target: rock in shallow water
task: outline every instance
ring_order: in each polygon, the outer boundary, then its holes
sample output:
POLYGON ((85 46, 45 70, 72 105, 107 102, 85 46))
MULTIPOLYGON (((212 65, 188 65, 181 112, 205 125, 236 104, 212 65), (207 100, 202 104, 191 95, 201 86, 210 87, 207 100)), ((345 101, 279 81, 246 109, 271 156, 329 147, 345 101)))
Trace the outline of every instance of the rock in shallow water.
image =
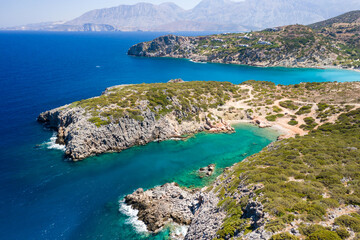
POLYGON ((203 178, 205 176, 209 176, 213 175, 213 174, 215 171, 216 166, 215 164, 211 164, 206 167, 200 168, 199 171, 200 178, 203 178))

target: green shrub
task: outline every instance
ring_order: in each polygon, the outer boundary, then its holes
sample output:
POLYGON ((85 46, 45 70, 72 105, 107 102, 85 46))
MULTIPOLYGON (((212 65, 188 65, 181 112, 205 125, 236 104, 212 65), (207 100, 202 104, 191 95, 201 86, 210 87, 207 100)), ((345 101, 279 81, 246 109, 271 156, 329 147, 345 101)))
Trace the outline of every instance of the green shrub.
POLYGON ((326 228, 320 225, 309 225, 301 224, 299 228, 299 230, 302 235, 309 236, 314 233, 320 231, 325 231, 326 229, 326 228))
POLYGON ((318 103, 317 107, 318 105, 318 111, 324 111, 327 107, 328 109, 329 105, 325 103, 318 103))
POLYGON ((283 233, 282 233, 274 235, 269 239, 271 240, 299 240, 299 238, 287 232, 283 233))
POLYGON ((317 231, 309 235, 306 239, 307 240, 341 240, 341 238, 334 232, 327 230, 319 230, 321 231, 317 231))
POLYGON ((293 101, 289 100, 280 102, 279 103, 280 106, 294 111, 298 109, 299 107, 296 105, 295 104, 293 101))
POLYGON ((284 114, 278 114, 274 115, 270 115, 265 118, 269 121, 276 121, 277 118, 280 118, 284 116, 284 114))
POLYGON ((304 106, 299 109, 295 114, 297 115, 301 115, 310 113, 311 111, 312 106, 310 105, 306 105, 308 106, 304 106))
POLYGON ((276 219, 276 220, 271 221, 267 224, 266 224, 265 228, 267 231, 274 232, 272 233, 278 232, 284 229, 285 227, 285 226, 284 222, 280 219, 276 219))
POLYGON ((277 106, 273 106, 273 111, 277 113, 283 112, 282 111, 282 109, 277 106))
POLYGON ((320 204, 324 206, 326 208, 336 208, 340 206, 339 202, 337 200, 330 198, 325 198, 321 200, 320 199, 320 204))
POLYGON ((351 229, 355 232, 360 232, 360 219, 358 219, 358 218, 346 215, 344 215, 335 219, 334 224, 341 226, 350 228, 351 229))
POLYGON ((315 128, 318 124, 316 123, 314 118, 310 117, 306 117, 308 118, 304 118, 304 121, 306 125, 301 125, 301 129, 302 128, 306 130, 311 130, 315 128))
POLYGON ((338 236, 342 239, 348 239, 346 238, 350 237, 350 233, 344 228, 343 227, 341 228, 336 229, 336 232, 338 236))
POLYGON ((272 122, 276 121, 277 117, 276 115, 268 115, 270 116, 266 116, 266 119, 269 121, 274 121, 272 122))
POLYGON ((95 124, 98 127, 106 125, 107 125, 111 122, 108 120, 103 120, 99 117, 93 117, 88 120, 88 121, 95 124))
POLYGON ((287 123, 292 126, 296 126, 298 123, 299 122, 295 120, 291 120, 287 123))

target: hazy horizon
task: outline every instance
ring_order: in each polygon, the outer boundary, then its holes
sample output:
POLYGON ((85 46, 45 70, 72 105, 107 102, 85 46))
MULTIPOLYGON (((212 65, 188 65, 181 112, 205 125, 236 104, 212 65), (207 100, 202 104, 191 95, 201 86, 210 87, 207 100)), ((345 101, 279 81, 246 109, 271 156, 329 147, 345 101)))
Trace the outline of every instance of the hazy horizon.
MULTIPOLYGON (((156 4, 167 2, 173 2, 185 9, 190 9, 197 5, 202 0, 60 0, 51 1, 45 0, 18 0, 16 1, 0 0, 0 27, 10 27, 35 23, 54 21, 58 21, 71 20, 90 10, 112 7, 124 4, 131 5, 141 2, 146 2, 156 4)), ((232 0, 235 1, 243 1, 241 0, 232 0)))

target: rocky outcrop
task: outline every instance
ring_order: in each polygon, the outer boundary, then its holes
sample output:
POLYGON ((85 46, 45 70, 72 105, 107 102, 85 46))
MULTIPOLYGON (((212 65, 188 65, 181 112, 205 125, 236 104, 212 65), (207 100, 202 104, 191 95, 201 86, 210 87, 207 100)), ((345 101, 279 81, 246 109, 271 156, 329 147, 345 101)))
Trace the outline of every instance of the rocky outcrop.
POLYGON ((181 188, 175 183, 170 183, 145 191, 142 189, 137 190, 132 194, 125 196, 125 203, 132 206, 132 208, 139 210, 138 218, 146 224, 148 230, 155 233, 159 232, 166 225, 170 223, 176 223, 182 225, 190 225, 191 222, 194 216, 194 211, 197 206, 202 204, 199 190, 190 190, 181 188))
POLYGON ((191 40, 195 38, 170 35, 165 35, 167 36, 162 36, 158 38, 153 41, 149 42, 140 43, 133 46, 128 50, 128 55, 140 56, 151 57, 162 57, 166 56, 173 57, 183 57, 183 55, 179 56, 176 51, 180 48, 187 47, 187 46, 192 47, 191 40))
POLYGON ((187 233, 184 240, 204 240, 216 238, 218 229, 221 229, 223 221, 226 216, 225 211, 218 207, 219 199, 214 193, 210 192, 211 193, 203 193, 202 198, 202 203, 197 209, 194 214, 194 217, 190 225, 187 233))
MULTIPOLYGON (((186 117, 188 113, 180 111, 175 111, 165 115, 159 116, 144 105, 138 106, 136 110, 141 111, 140 119, 134 118, 126 114, 115 121, 110 121, 105 124, 97 125, 90 121, 93 115, 81 107, 74 107, 66 104, 66 106, 41 113, 38 118, 38 121, 57 131, 57 143, 66 146, 65 155, 75 161, 83 159, 90 156, 108 152, 118 152, 137 145, 144 145, 150 142, 177 138, 182 139, 184 135, 192 134, 203 131, 216 132, 233 132, 234 130, 230 125, 223 121, 213 125, 210 121, 204 122, 192 120, 182 121, 177 120, 177 116, 186 117)), ((193 107, 188 111, 200 112, 200 110, 193 107)), ((110 88, 102 94, 110 94, 110 88)))
MULTIPOLYGON (((172 223, 189 226, 184 240, 206 240, 216 238, 219 230, 222 229, 224 220, 227 215, 226 211, 219 204, 220 199, 218 196, 219 193, 214 190, 208 190, 208 187, 201 189, 192 190, 180 187, 175 183, 169 183, 146 191, 139 189, 133 193, 125 197, 125 203, 138 210, 138 218, 145 223, 149 231, 155 233, 160 231, 168 224, 172 223)), ((247 203, 243 209, 242 219, 249 219, 249 222, 254 230, 250 233, 238 232, 235 237, 242 237, 245 239, 269 239, 273 234, 266 231, 264 225, 269 216, 264 210, 263 205, 258 201, 252 199, 256 196, 255 192, 263 187, 261 184, 249 186, 242 180, 238 188, 239 192, 234 195, 226 193, 224 197, 234 199, 239 203, 245 199, 247 203)), ((227 184, 231 179, 231 174, 233 167, 226 169, 222 175, 215 180, 211 187, 213 189, 220 185, 227 184)), ((210 165, 209 167, 215 167, 210 165)))
POLYGON ((180 78, 178 79, 172 79, 167 82, 169 83, 184 83, 185 81, 180 78))
POLYGON ((205 176, 209 176, 213 175, 213 174, 215 171, 215 166, 216 168, 215 164, 211 164, 206 167, 200 168, 199 170, 199 174, 201 178, 205 176))
MULTIPOLYGON (((337 46, 342 39, 334 39, 330 36, 325 36, 309 27, 297 25, 288 26, 243 34, 236 34, 230 35, 226 34, 194 37, 185 37, 170 35, 164 36, 157 38, 152 41, 137 44, 131 47, 128 52, 129 55, 151 57, 163 57, 182 58, 189 59, 195 62, 207 62, 244 65, 264 67, 273 67, 277 66, 286 67, 313 68, 348 68, 351 66, 338 61, 343 58, 355 63, 350 68, 359 68, 358 64, 342 49, 337 46), (328 43, 323 44, 324 40, 328 43)), ((355 47, 356 44, 348 42, 349 48, 355 47)))
POLYGON ((206 193, 205 191, 197 190, 191 190, 179 187, 176 183, 169 183, 146 191, 139 189, 133 193, 125 197, 125 203, 138 210, 138 218, 146 224, 147 228, 150 232, 156 233, 160 231, 168 224, 175 223, 181 225, 188 225, 190 226, 184 239, 211 239, 215 237, 217 231, 221 228, 221 223, 226 214, 217 207, 219 200, 214 193, 206 193))
MULTIPOLYGON (((207 62, 244 65, 264 67, 272 67, 276 66, 291 67, 327 67, 325 66, 334 67, 333 63, 336 59, 336 54, 325 53, 321 51, 314 51, 309 55, 299 59, 299 51, 288 51, 285 47, 281 47, 269 49, 257 48, 248 48, 237 52, 228 51, 225 53, 218 51, 214 51, 204 54, 203 54, 197 49, 203 47, 199 44, 206 37, 183 37, 172 35, 168 35, 157 38, 150 42, 139 43, 131 47, 128 51, 128 55, 151 57, 162 57, 183 58, 190 59, 195 62, 207 62)), ((202 46, 207 47, 207 45, 202 46)))
POLYGON ((108 125, 97 127, 95 124, 88 121, 90 116, 84 116, 85 110, 81 108, 71 108, 61 109, 61 108, 42 113, 38 118, 39 121, 44 123, 48 126, 57 130, 58 134, 58 138, 57 142, 66 146, 66 156, 74 160, 80 160, 95 154, 114 151, 118 152, 136 145, 143 145, 153 141, 162 141, 171 138, 179 137, 184 134, 195 133, 206 129, 200 124, 190 124, 186 123, 180 124, 176 121, 168 117, 163 117, 157 120, 154 113, 149 110, 144 110, 142 113, 144 120, 140 121, 125 116, 116 123, 109 123, 108 125))

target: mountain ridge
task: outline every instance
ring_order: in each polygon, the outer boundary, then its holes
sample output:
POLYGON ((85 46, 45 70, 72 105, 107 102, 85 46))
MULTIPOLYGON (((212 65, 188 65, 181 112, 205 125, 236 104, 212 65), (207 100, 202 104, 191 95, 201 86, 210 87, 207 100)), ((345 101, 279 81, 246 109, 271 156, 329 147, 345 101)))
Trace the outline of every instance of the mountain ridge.
POLYGON ((101 25, 109 25, 108 29, 112 31, 219 31, 243 31, 258 30, 270 27, 294 24, 309 24, 321 21, 352 10, 360 9, 360 2, 353 0, 336 0, 326 1, 320 0, 315 2, 308 0, 247 0, 240 2, 235 2, 228 0, 203 0, 191 10, 185 10, 174 3, 168 2, 157 5, 149 3, 139 3, 132 5, 120 5, 115 7, 99 9, 89 11, 74 19, 61 24, 37 24, 4 29, 7 30, 30 30, 65 31, 73 31, 77 29, 84 29, 84 24, 91 24, 102 30, 101 25))
POLYGON ((358 11, 354 11, 348 12, 343 14, 320 22, 314 23, 309 25, 309 27, 316 29, 324 28, 325 27, 329 27, 334 24, 339 23, 360 23, 360 10, 356 10, 358 11))

